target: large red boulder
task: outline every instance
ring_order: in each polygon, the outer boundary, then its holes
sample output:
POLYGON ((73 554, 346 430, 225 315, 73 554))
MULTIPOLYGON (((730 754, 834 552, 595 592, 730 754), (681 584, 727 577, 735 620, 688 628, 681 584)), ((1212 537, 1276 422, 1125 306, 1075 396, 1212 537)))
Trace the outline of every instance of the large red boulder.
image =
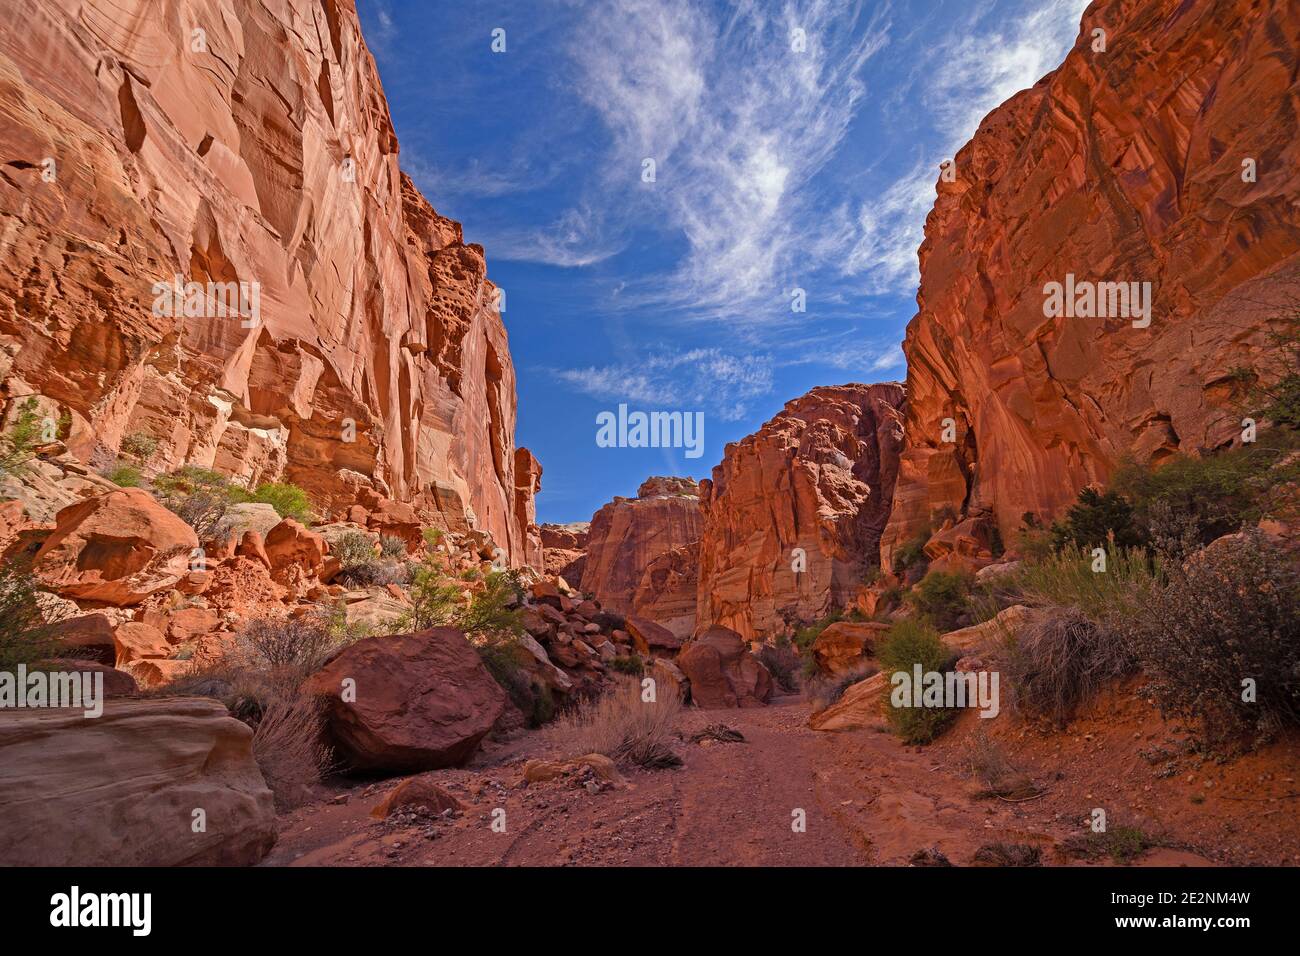
POLYGON ((56 527, 34 558, 34 571, 44 584, 62 596, 121 606, 137 605, 151 594, 180 586, 189 577, 192 554, 199 542, 193 529, 140 488, 125 488, 69 505, 56 514, 56 527))
POLYGON ((329 732, 338 754, 354 769, 400 773, 416 772, 461 764, 471 757, 501 714, 508 699, 461 631, 450 628, 435 628, 423 632, 367 638, 350 645, 332 656, 306 684, 308 691, 323 696, 329 732))
POLYGON ((676 659, 676 664, 689 680, 693 702, 701 708, 745 708, 762 706, 771 698, 773 683, 770 673, 750 652, 743 638, 736 632, 726 627, 714 626, 685 646, 676 659))
POLYGON ((683 640, 666 627, 648 619, 628 616, 625 620, 626 630, 630 635, 638 652, 645 657, 675 654, 682 646, 683 640))

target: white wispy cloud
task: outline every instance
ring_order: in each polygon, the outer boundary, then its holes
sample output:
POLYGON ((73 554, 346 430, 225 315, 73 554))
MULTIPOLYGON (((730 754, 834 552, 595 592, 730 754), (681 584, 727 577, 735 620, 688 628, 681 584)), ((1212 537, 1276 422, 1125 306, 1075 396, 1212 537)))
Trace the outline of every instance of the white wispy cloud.
POLYGON ((860 204, 857 214, 858 236, 841 264, 843 274, 858 276, 866 293, 912 291, 919 279, 916 252, 924 236, 924 220, 934 201, 940 161, 951 158, 971 137, 986 114, 1016 93, 1031 86, 1061 63, 1077 36, 1080 19, 1090 0, 1031 0, 1019 18, 998 19, 992 27, 981 25, 989 6, 975 8, 940 41, 932 46, 924 68, 917 71, 919 88, 895 100, 898 110, 914 113, 919 101, 936 130, 938 147, 880 195, 860 204))
POLYGON ((580 368, 550 370, 555 377, 578 392, 598 399, 666 410, 703 410, 725 421, 740 420, 746 416, 749 402, 772 391, 773 362, 769 356, 730 354, 714 347, 681 351, 661 349, 650 350, 646 359, 633 363, 618 363, 580 368))
POLYGON ((670 275, 628 290, 624 301, 686 307, 696 315, 741 314, 756 303, 773 303, 788 294, 812 204, 800 191, 836 152, 865 94, 859 71, 888 40, 883 12, 863 23, 859 5, 830 0, 786 3, 774 14, 763 4, 739 3, 725 22, 711 20, 704 5, 683 0, 615 0, 593 6, 571 51, 577 67, 577 90, 610 132, 610 152, 601 162, 602 220, 589 223, 592 237, 608 235, 634 222, 652 221, 685 237, 678 263, 670 275), (656 181, 641 182, 645 159, 654 160, 656 181), (806 37, 806 49, 794 50, 796 29, 806 37))

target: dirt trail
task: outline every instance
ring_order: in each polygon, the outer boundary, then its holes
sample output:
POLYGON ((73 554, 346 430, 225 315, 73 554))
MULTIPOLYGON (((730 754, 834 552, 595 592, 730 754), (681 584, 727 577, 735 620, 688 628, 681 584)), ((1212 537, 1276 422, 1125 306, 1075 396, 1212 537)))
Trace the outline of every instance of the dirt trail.
MULTIPOLYGON (((829 734, 808 729, 808 705, 800 698, 783 698, 764 709, 684 713, 679 751, 686 765, 676 770, 626 772, 626 786, 593 794, 565 779, 521 787, 521 763, 530 757, 565 757, 563 740, 528 732, 508 743, 490 745, 471 768, 436 772, 438 781, 465 803, 466 811, 454 820, 378 822, 368 814, 394 782, 346 783, 331 797, 283 817, 280 840, 267 865, 571 865, 690 866, 907 865, 918 851, 935 848, 956 866, 976 863, 976 851, 990 843, 1036 847, 1042 865, 1085 862, 1062 851, 1067 840, 1086 835, 1086 817, 1101 778, 1088 773, 1089 760, 1062 759, 1062 738, 1048 737, 1028 746, 1051 752, 1036 767, 1026 751, 1027 768, 1044 789, 1042 797, 1018 803, 980 796, 963 766, 963 740, 978 723, 972 714, 934 746, 907 747, 881 728, 829 734), (716 722, 742 732, 744 743, 692 743, 690 735, 716 722), (493 831, 494 811, 504 811, 505 832, 493 831), (804 811, 805 829, 792 828, 796 811, 804 811)), ((1194 805, 1201 831, 1209 836, 1221 824, 1237 836, 1220 860, 1289 863, 1289 856, 1262 860, 1251 847, 1288 846, 1292 835, 1264 831, 1245 844, 1244 814, 1261 819, 1249 804, 1226 802, 1212 810, 1194 805)), ((1128 775, 1099 767, 1116 821, 1125 821, 1151 790, 1151 769, 1144 764, 1128 775)), ((1194 853, 1172 832, 1163 834, 1165 847, 1141 854, 1139 864, 1211 865, 1203 845, 1194 853)), ((1079 746, 1121 750, 1118 740, 1096 741, 1091 734, 1079 746)), ((1272 815, 1274 829, 1288 817, 1272 815)), ((1119 732, 1134 742, 1126 724, 1119 732)))

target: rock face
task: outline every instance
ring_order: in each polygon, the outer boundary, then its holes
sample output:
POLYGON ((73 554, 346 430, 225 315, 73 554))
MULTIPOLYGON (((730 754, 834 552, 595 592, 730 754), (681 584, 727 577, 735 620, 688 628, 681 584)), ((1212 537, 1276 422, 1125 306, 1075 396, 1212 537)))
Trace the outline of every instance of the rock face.
POLYGON ((594 595, 606 609, 622 614, 632 613, 636 591, 649 564, 663 554, 699 540, 702 528, 698 485, 690 479, 657 477, 646 480, 640 487, 636 499, 617 497, 594 514, 590 527, 580 588, 594 595))
POLYGON ((680 638, 689 637, 695 629, 698 594, 699 541, 666 552, 651 560, 646 566, 632 599, 632 614, 656 621, 680 638))
POLYGON ((194 530, 139 488, 124 488, 71 505, 57 513, 55 530, 46 540, 34 560, 34 570, 43 583, 63 596, 124 606, 137 604, 156 591, 174 588, 189 575, 193 550, 199 546, 194 530))
POLYGON ((739 634, 725 627, 712 627, 684 647, 676 659, 676 665, 690 682, 692 701, 702 709, 762 707, 771 697, 774 687, 771 675, 750 651, 739 634))
POLYGON ((129 435, 157 441, 145 471, 163 471, 191 462, 256 482, 281 478, 302 485, 326 513, 352 503, 360 486, 415 505, 451 530, 479 527, 519 565, 529 550, 526 522, 539 469, 517 458, 515 373, 481 247, 464 242, 460 225, 437 215, 398 166, 398 146, 377 73, 350 0, 201 1, 163 7, 137 0, 113 4, 15 0, 6 17, 24 28, 0 30, 0 139, 7 147, 0 202, 0 371, 8 403, 31 395, 70 421, 66 442, 79 459, 96 467, 111 461, 129 435))
POLYGON ((108 700, 101 718, 85 719, 79 710, 9 710, 0 715, 0 857, 7 865, 92 866, 253 865, 275 844, 276 828, 272 796, 252 756, 252 731, 216 701, 188 697, 152 700, 108 700), (207 832, 194 832, 194 809, 204 810, 207 832))
POLYGON ((1057 71, 992 112, 956 157, 954 182, 941 182, 921 250, 920 309, 907 330, 907 442, 883 549, 887 560, 901 542, 925 532, 937 510, 949 509, 995 523, 1008 543, 1024 512, 1055 514, 1087 483, 1105 482, 1125 452, 1148 461, 1221 446, 1238 437, 1241 415, 1230 369, 1255 365, 1266 339, 1265 323, 1300 292, 1300 144, 1294 112, 1300 93, 1300 6, 1281 0, 1254 3, 1208 0, 1114 0, 1090 5, 1074 48, 1057 71), (1150 326, 1137 328, 1129 318, 1047 317, 1044 310, 1046 284, 1070 281, 1081 282, 1151 282, 1150 326), (1106 51, 1094 53, 1092 30, 1105 30, 1106 51))
POLYGON ((552 576, 558 575, 576 587, 580 584, 586 559, 586 552, 589 536, 590 522, 577 522, 563 525, 546 524, 539 527, 539 537, 543 552, 542 568, 545 574, 552 576))
POLYGON ((460 630, 436 628, 423 632, 362 639, 334 655, 305 685, 309 691, 325 697, 329 731, 339 754, 354 769, 390 772, 417 772, 461 764, 470 757, 501 714, 507 698, 460 630), (348 700, 344 680, 355 681, 355 699, 348 700))
POLYGON ((867 569, 877 563, 880 537, 888 519, 902 441, 903 387, 893 383, 817 388, 790 403, 754 435, 727 446, 722 463, 714 468, 712 480, 700 485, 705 519, 699 558, 698 627, 719 623, 753 640, 789 630, 795 622, 816 620, 854 597, 867 569))
POLYGON ((825 673, 837 676, 847 674, 864 664, 864 656, 870 656, 875 644, 890 628, 890 624, 879 622, 837 621, 825 628, 817 637, 812 646, 813 657, 820 669, 825 673))

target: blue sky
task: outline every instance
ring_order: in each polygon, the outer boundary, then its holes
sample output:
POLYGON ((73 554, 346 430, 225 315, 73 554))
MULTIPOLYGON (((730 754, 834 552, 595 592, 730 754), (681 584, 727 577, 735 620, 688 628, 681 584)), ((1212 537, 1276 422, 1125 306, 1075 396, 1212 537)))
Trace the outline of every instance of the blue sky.
POLYGON ((401 163, 439 212, 463 223, 466 240, 484 245, 491 278, 506 291, 505 317, 520 391, 517 442, 532 449, 544 465, 539 521, 583 521, 615 494, 631 495, 648 474, 707 476, 724 451, 814 385, 899 380, 906 376, 899 344, 915 308, 918 247, 941 161, 954 155, 990 109, 1057 66, 1077 35, 1085 0, 931 0, 855 3, 850 0, 515 0, 357 0, 367 41, 376 56, 401 145, 401 163), (706 445, 700 458, 686 458, 683 449, 598 448, 596 416, 624 402, 631 410, 704 412, 706 445), (806 312, 791 309, 796 288, 806 295, 806 312), (492 51, 495 30, 504 30, 505 52, 492 51), (644 182, 647 158, 654 160, 654 182, 644 182))

